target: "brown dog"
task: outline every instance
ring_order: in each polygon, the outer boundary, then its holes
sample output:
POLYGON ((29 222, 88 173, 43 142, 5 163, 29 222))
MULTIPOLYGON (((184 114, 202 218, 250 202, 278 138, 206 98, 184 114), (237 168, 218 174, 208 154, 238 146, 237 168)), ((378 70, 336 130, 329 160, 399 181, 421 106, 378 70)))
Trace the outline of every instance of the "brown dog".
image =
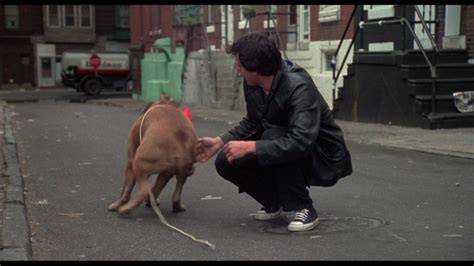
POLYGON ((174 212, 184 211, 185 207, 181 202, 182 189, 187 177, 193 175, 197 140, 195 130, 191 122, 177 107, 176 103, 170 101, 168 97, 162 96, 159 101, 148 105, 144 111, 134 123, 129 133, 128 150, 128 158, 123 189, 118 200, 109 206, 108 210, 126 214, 142 203, 148 197, 148 178, 154 174, 159 174, 152 190, 155 200, 171 178, 175 175, 177 180, 174 193, 172 197, 172 206, 174 212), (136 196, 130 200, 130 196, 136 181, 138 184, 139 190, 136 196), (140 142, 140 130, 142 137, 140 142))

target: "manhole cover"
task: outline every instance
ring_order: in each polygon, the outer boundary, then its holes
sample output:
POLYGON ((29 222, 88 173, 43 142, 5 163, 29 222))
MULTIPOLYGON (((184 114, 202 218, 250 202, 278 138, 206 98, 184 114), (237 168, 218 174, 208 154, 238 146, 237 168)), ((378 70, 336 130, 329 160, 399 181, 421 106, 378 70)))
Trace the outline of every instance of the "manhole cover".
MULTIPOLYGON (((298 232, 295 234, 313 234, 317 232, 319 234, 328 234, 333 233, 361 231, 379 227, 385 224, 385 222, 379 219, 366 217, 319 217, 319 225, 314 229, 310 231, 302 232, 298 232)), ((282 218, 271 221, 264 227, 264 231, 268 233, 279 234, 290 234, 287 228, 289 222, 289 218, 282 218)))

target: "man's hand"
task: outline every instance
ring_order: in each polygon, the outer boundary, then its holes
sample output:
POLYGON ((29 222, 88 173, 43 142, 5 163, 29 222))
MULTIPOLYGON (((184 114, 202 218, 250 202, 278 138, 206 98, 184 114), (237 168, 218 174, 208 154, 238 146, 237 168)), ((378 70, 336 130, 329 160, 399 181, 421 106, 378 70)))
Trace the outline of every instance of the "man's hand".
POLYGON ((241 158, 248 154, 255 154, 256 152, 256 142, 254 141, 230 141, 224 145, 224 152, 228 161, 231 162, 234 160, 241 158))
POLYGON ((212 138, 208 137, 204 137, 202 138, 198 138, 197 148, 196 161, 200 163, 203 163, 207 161, 212 157, 221 149, 224 144, 222 139, 220 137, 212 138))

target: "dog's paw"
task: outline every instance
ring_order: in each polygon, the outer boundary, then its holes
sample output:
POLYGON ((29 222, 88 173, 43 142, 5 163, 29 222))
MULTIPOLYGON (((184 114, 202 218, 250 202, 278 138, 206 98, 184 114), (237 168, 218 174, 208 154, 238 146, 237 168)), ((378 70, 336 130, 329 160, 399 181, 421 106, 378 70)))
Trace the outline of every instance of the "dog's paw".
POLYGON ((108 207, 108 211, 115 211, 120 207, 121 203, 119 202, 115 202, 113 203, 108 207))
POLYGON ((117 212, 118 213, 122 215, 125 215, 130 214, 131 210, 128 208, 121 207, 116 210, 117 212))
POLYGON ((180 212, 184 211, 186 210, 184 204, 180 203, 173 203, 173 212, 177 213, 180 212))
MULTIPOLYGON (((150 200, 148 198, 145 202, 145 206, 148 207, 152 208, 150 207, 152 207, 151 204, 150 200)), ((156 199, 156 203, 159 207, 160 203, 159 199, 156 199)))

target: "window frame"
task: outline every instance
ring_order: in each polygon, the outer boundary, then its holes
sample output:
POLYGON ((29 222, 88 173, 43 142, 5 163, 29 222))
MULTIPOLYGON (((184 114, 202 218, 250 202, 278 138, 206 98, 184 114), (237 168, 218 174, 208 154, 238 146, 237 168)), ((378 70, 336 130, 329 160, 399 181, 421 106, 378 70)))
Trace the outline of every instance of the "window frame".
POLYGON ((307 31, 304 30, 304 25, 300 25, 302 26, 300 28, 301 36, 301 40, 299 41, 309 42, 311 37, 310 35, 311 31, 311 27, 310 5, 305 5, 301 5, 301 10, 300 8, 301 14, 301 18, 299 21, 303 24, 304 20, 304 16, 307 16, 307 31), (305 6, 308 8, 306 9, 305 10, 305 6), (305 36, 306 34, 307 36, 307 37, 305 36))
POLYGON ((93 6, 91 5, 79 5, 79 27, 82 28, 92 28, 93 26, 93 6), (89 7, 89 26, 84 26, 83 23, 83 7, 89 7))
POLYGON ((126 16, 122 15, 120 11, 121 11, 122 8, 124 8, 128 9, 129 6, 127 5, 118 5, 116 11, 117 11, 116 14, 117 28, 120 29, 130 29, 130 11, 128 11, 128 15, 126 16), (121 24, 123 18, 125 18, 125 16, 128 20, 127 26, 123 26, 123 24, 121 24))
MULTIPOLYGON (((246 5, 239 5, 239 16, 238 29, 241 30, 245 28, 245 25, 247 20, 244 15, 243 10, 243 8, 242 7, 246 5)), ((250 25, 246 25, 249 27, 250 27, 250 25)), ((250 21, 249 22, 250 24, 250 21)))
MULTIPOLYGON (((332 73, 332 68, 331 63, 332 59, 335 54, 336 50, 334 49, 322 49, 321 51, 323 56, 322 57, 323 60, 321 68, 322 71, 320 72, 325 73, 332 73)), ((338 64, 337 59, 336 57, 335 67, 336 71, 338 68, 338 64)))
POLYGON ((4 25, 6 30, 19 30, 20 28, 20 6, 18 5, 5 5, 4 8, 4 17, 5 15, 4 25), (17 13, 15 14, 7 14, 7 7, 12 7, 16 9, 12 9, 17 13), (10 26, 10 21, 15 21, 16 26, 10 26), (9 20, 13 18, 13 20, 9 20))
POLYGON ((59 5, 46 5, 46 12, 47 26, 50 28, 57 28, 61 27, 61 6, 59 5), (57 8, 57 25, 53 25, 52 26, 50 17, 51 19, 50 7, 54 7, 53 6, 57 8))
POLYGON ((208 14, 206 15, 208 15, 207 18, 207 22, 210 23, 214 23, 215 21, 214 15, 212 7, 212 5, 207 5, 208 14))
POLYGON ((66 28, 72 28, 76 27, 76 5, 62 5, 63 15, 62 17, 63 25, 66 28), (73 14, 74 24, 71 26, 66 24, 67 18, 66 7, 68 6, 72 6, 73 10, 73 14))

